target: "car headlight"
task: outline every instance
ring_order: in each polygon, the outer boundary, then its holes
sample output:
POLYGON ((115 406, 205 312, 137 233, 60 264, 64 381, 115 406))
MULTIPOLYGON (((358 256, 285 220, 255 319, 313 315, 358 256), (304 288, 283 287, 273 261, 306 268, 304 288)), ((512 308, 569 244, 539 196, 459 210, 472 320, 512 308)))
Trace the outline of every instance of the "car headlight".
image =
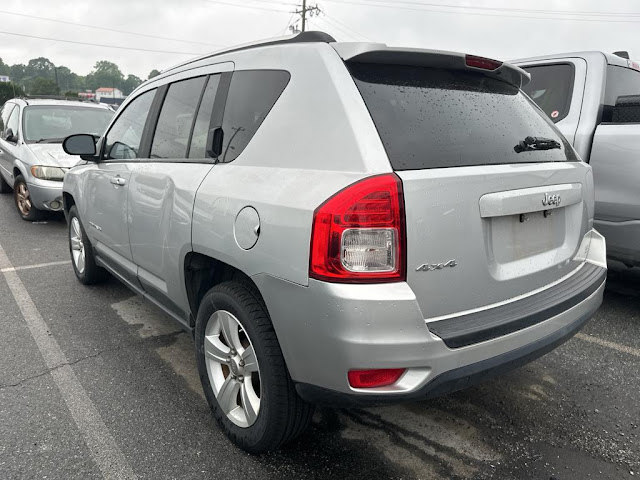
POLYGON ((47 166, 31 166, 31 172, 34 177, 39 179, 57 181, 62 181, 67 170, 59 167, 47 166))

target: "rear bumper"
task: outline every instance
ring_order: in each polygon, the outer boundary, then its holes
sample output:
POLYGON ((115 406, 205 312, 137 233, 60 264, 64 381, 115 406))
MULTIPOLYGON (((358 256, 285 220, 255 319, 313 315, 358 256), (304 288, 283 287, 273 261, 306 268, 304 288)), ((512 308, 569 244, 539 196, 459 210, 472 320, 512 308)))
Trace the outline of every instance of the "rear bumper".
POLYGON ((63 209, 62 194, 62 182, 46 182, 48 185, 29 183, 27 185, 32 202, 35 207, 40 210, 53 211, 60 211, 63 209))
POLYGON ((462 366, 445 372, 432 379, 429 383, 416 390, 393 396, 384 394, 358 395, 341 392, 303 383, 297 383, 296 388, 300 396, 308 402, 318 404, 325 404, 344 407, 372 405, 408 401, 418 401, 443 395, 467 388, 492 378, 501 375, 530 362, 549 352, 568 340, 583 327, 599 307, 604 289, 604 281, 591 298, 585 301, 590 304, 590 308, 578 316, 573 321, 542 338, 523 346, 472 364, 462 366))
POLYGON ((632 266, 640 266, 640 220, 635 220, 619 222, 612 222, 599 220, 595 219, 594 224, 598 231, 606 238, 607 246, 607 253, 609 258, 620 261, 632 266))
MULTIPOLYGON (((578 299, 558 310, 549 310, 533 324, 518 325, 518 330, 501 331, 495 337, 453 348, 428 328, 413 291, 406 283, 379 285, 356 285, 332 284, 310 280, 308 288, 264 275, 254 277, 266 301, 288 367, 300 395, 310 402, 340 405, 396 402, 430 397, 460 389, 523 364, 545 353, 569 338, 584 325, 601 304, 604 290, 606 268, 602 260, 606 254, 604 240, 595 232, 590 232, 588 245, 576 258, 576 271, 567 282, 586 268, 594 272, 572 295, 578 299), (369 389, 354 389, 348 383, 347 372, 352 369, 372 369, 376 368, 407 368, 406 373, 392 386, 369 389)), ((534 311, 523 311, 523 317, 530 316, 534 311)))

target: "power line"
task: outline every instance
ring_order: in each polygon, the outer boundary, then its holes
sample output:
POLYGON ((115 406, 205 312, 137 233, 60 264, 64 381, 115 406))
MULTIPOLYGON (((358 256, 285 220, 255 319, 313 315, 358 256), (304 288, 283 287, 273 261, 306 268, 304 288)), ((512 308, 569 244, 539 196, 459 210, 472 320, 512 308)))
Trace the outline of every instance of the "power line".
POLYGON ((0 31, 0 34, 22 37, 44 40, 82 45, 102 47, 125 50, 130 50, 157 53, 162 53, 186 55, 201 55, 201 53, 193 52, 171 51, 148 49, 132 47, 128 47, 104 44, 67 40, 56 38, 47 37, 24 34, 4 31, 0 31))
POLYGON ((185 43, 198 44, 210 46, 220 47, 223 45, 208 43, 197 41, 186 40, 168 37, 159 36, 130 31, 114 29, 95 25, 85 24, 73 22, 57 19, 13 12, 2 10, 0 10, 0 14, 4 14, 47 21, 69 25, 78 26, 86 28, 90 28, 118 33, 133 35, 156 39, 166 40, 185 43))
MULTIPOLYGON (((571 18, 547 16, 532 16, 491 13, 471 12, 465 12, 465 14, 470 15, 509 18, 534 19, 568 21, 594 22, 607 23, 639 23, 640 19, 636 20, 595 19, 579 18, 571 18)), ((457 13, 450 10, 442 10, 432 9, 428 5, 424 5, 424 8, 406 6, 395 4, 386 4, 371 2, 348 0, 323 0, 325 1, 343 5, 345 4, 383 8, 387 8, 405 10, 424 12, 450 14, 457 13)))
MULTIPOLYGON (((321 11, 329 22, 334 24, 338 29, 342 29, 339 27, 342 26, 343 31, 351 32, 356 35, 367 41, 372 42, 372 40, 355 30, 351 27, 338 19, 327 13, 325 9, 321 11)), ((357 38, 352 35, 349 35, 355 38, 357 38)))
POLYGON ((243 5, 224 1, 218 0, 201 0, 207 3, 218 4, 236 7, 238 8, 253 9, 258 10, 278 12, 285 13, 290 13, 286 10, 284 10, 273 8, 253 5, 243 5))
POLYGON ((320 15, 321 11, 317 4, 313 6, 307 6, 307 0, 302 0, 302 4, 300 10, 297 10, 293 13, 300 15, 302 22, 302 27, 301 29, 304 33, 306 29, 307 15, 311 17, 315 15, 320 15))
MULTIPOLYGON (((640 16, 639 12, 605 12, 583 11, 557 10, 534 9, 511 8, 478 6, 466 5, 456 5, 433 3, 419 1, 399 0, 395 3, 432 7, 443 7, 455 9, 486 10, 493 11, 508 12, 510 11, 523 13, 546 14, 576 15, 583 16, 640 16)), ((369 2, 382 3, 389 3, 388 0, 368 0, 369 2)))

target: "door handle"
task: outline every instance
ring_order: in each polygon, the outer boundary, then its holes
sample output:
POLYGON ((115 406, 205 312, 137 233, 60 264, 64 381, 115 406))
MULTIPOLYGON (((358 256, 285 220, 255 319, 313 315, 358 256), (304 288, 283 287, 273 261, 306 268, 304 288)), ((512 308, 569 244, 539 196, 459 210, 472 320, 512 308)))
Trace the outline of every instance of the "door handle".
POLYGON ((126 184, 126 180, 123 178, 119 176, 115 176, 117 177, 111 177, 110 182, 115 185, 118 186, 123 186, 126 184))

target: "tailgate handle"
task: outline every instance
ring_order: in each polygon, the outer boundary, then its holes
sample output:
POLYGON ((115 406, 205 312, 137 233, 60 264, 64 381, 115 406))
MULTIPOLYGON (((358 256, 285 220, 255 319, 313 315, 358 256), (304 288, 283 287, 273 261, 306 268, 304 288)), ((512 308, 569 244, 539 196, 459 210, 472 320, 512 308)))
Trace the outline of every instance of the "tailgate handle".
POLYGON ((522 214, 540 211, 546 211, 573 205, 582 201, 582 184, 577 183, 573 184, 563 184, 529 188, 486 194, 481 197, 479 202, 481 218, 487 218, 522 214))

